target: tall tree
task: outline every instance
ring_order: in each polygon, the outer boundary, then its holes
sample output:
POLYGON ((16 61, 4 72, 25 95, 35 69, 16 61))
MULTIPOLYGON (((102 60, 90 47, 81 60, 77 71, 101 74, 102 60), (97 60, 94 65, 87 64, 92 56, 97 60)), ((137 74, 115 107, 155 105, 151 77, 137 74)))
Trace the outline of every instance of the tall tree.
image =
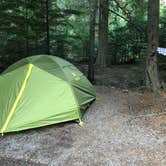
POLYGON ((108 21, 109 5, 109 1, 107 0, 99 0, 99 29, 98 46, 98 51, 97 64, 101 67, 106 67, 106 60, 108 53, 108 21))
POLYGON ((28 15, 28 3, 30 2, 25 0, 24 2, 25 4, 25 34, 26 32, 25 39, 25 46, 26 44, 25 51, 25 55, 28 56, 29 54, 29 35, 28 37, 29 31, 29 27, 28 18, 29 20, 28 15))
POLYGON ((97 6, 98 0, 91 0, 89 1, 90 3, 90 22, 89 37, 89 59, 88 74, 88 79, 92 82, 94 82, 94 63, 93 65, 94 61, 95 48, 94 43, 95 45, 95 32, 96 18, 97 6))
POLYGON ((159 92, 161 88, 161 84, 160 83, 158 71, 157 56, 158 39, 159 23, 159 0, 149 0, 148 3, 148 47, 146 63, 146 79, 147 87, 154 91, 155 92, 159 92))
POLYGON ((50 54, 50 35, 49 28, 50 30, 49 25, 49 0, 47 0, 45 1, 46 5, 46 53, 49 54, 50 54))

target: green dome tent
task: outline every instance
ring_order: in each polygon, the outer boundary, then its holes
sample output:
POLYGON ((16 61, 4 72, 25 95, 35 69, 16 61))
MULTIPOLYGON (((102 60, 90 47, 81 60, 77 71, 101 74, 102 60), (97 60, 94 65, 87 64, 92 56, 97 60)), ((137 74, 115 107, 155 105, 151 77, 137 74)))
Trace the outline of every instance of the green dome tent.
POLYGON ((0 133, 4 133, 23 130, 33 128, 49 125, 72 120, 77 120, 82 124, 81 118, 82 116, 82 112, 95 98, 95 93, 92 85, 82 73, 74 66, 70 63, 60 58, 54 56, 44 55, 38 55, 23 59, 10 66, 0 77, 0 133))

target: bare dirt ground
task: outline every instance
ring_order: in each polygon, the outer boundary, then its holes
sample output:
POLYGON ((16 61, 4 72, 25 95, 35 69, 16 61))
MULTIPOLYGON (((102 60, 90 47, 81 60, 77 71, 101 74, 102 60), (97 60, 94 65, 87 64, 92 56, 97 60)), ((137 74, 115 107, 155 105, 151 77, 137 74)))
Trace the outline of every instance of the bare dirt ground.
POLYGON ((109 87, 115 87, 117 88, 134 90, 144 89, 143 84, 145 83, 144 72, 144 67, 143 69, 142 65, 137 65, 133 64, 135 65, 114 65, 110 68, 100 69, 96 69, 95 79, 95 83, 98 85, 103 85, 109 87))
POLYGON ((83 118, 85 123, 83 127, 74 122, 65 123, 17 133, 7 134, 3 137, 0 137, 0 166, 21 165, 32 165, 73 166, 144 166, 166 166, 166 95, 164 92, 160 94, 156 95, 149 92, 140 93, 140 86, 137 86, 137 82, 141 84, 143 82, 134 80, 135 75, 139 76, 139 73, 135 74, 135 69, 131 70, 126 66, 115 66, 110 69, 106 69, 103 71, 97 71, 95 88, 97 93, 97 99, 86 112, 83 118), (128 81, 132 77, 133 81, 128 81))

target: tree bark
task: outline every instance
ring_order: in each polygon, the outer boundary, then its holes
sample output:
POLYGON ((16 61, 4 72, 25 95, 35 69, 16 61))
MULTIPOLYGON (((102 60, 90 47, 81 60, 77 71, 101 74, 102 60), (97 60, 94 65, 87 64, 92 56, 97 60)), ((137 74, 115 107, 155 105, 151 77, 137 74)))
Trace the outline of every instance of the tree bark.
POLYGON ((26 35, 25 39, 26 37, 25 41, 26 39, 25 44, 25 56, 28 56, 29 54, 29 35, 28 37, 29 32, 29 28, 28 15, 28 1, 25 1, 25 9, 26 7, 25 12, 25 29, 26 35))
POLYGON ((50 54, 50 40, 49 27, 49 0, 46 0, 46 53, 49 54, 50 54))
POLYGON ((161 86, 159 78, 158 70, 157 55, 158 40, 159 22, 159 0, 149 0, 148 3, 148 46, 146 64, 146 80, 147 88, 153 91, 154 92, 160 92, 161 86))
POLYGON ((108 18, 109 8, 109 4, 108 0, 98 0, 100 1, 99 4, 99 29, 98 46, 98 50, 97 65, 98 65, 103 68, 106 67, 106 60, 108 53, 108 18))
POLYGON ((95 32, 96 18, 97 6, 98 0, 90 0, 90 22, 89 37, 89 49, 90 47, 89 53, 89 57, 88 72, 88 79, 92 82, 94 82, 94 60, 95 48, 94 43, 95 45, 95 32))

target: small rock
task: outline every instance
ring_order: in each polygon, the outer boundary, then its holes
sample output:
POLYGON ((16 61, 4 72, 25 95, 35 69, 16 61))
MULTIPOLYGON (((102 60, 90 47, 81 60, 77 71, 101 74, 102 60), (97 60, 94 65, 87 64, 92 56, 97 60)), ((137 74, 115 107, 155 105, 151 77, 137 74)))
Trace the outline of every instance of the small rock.
POLYGON ((129 93, 129 90, 127 89, 122 90, 123 93, 129 93))

